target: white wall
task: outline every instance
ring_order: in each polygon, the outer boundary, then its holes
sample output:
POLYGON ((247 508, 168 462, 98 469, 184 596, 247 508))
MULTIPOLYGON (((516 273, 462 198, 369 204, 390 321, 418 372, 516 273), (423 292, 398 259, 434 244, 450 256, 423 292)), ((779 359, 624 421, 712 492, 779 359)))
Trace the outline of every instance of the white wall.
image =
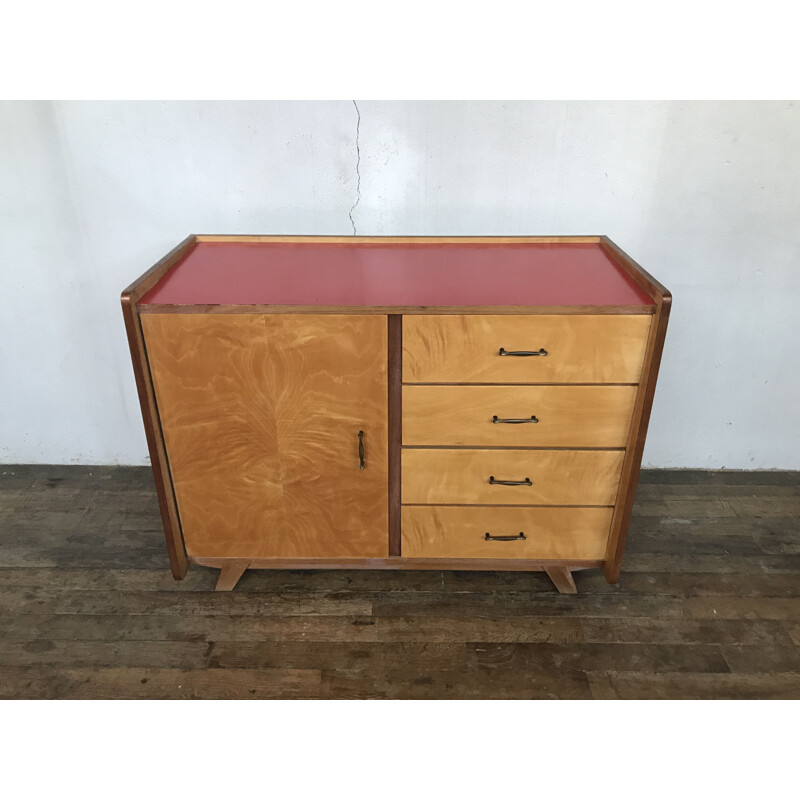
MULTIPOLYGON (((671 289, 675 300, 644 461, 646 465, 743 468, 800 468, 800 358, 800 105, 781 102, 632 102, 432 103, 360 102, 361 197, 353 215, 359 234, 607 234, 671 289)), ((147 464, 146 448, 118 300, 121 289, 191 232, 351 234, 348 212, 356 199, 356 110, 351 102, 326 103, 0 103, 0 462, 147 464)))

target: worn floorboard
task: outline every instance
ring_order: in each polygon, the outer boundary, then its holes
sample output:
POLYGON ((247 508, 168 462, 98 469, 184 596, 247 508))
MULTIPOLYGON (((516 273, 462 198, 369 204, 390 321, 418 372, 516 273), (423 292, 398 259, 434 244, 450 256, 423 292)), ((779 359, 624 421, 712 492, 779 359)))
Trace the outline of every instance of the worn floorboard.
POLYGON ((620 583, 610 587, 598 570, 576 573, 577 596, 558 595, 545 575, 514 572, 260 571, 247 572, 233 593, 214 594, 216 571, 193 566, 182 583, 170 577, 151 472, 147 468, 0 466, 0 698, 494 698, 499 699, 800 698, 800 472, 644 471, 641 479, 620 583))

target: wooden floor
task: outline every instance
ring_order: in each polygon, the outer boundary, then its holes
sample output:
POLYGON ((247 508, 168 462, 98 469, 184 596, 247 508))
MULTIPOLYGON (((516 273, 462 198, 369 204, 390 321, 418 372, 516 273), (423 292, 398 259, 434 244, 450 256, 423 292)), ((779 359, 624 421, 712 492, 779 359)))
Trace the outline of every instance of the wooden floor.
POLYGON ((598 570, 577 574, 578 596, 559 596, 543 574, 337 571, 248 572, 233 593, 213 594, 216 571, 193 566, 183 583, 170 576, 151 473, 142 468, 30 467, 0 467, 0 698, 800 698, 800 473, 650 472, 642 476, 620 584, 609 587, 598 570))

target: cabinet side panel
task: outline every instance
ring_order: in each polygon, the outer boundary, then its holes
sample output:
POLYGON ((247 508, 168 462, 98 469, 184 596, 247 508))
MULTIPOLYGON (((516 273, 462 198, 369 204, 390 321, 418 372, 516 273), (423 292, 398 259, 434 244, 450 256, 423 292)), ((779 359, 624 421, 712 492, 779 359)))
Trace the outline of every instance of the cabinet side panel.
POLYGON ((650 416, 666 333, 672 296, 662 298, 657 314, 653 317, 641 383, 639 387, 628 440, 618 496, 611 527, 604 568, 606 579, 611 583, 616 583, 619 579, 622 557, 629 527, 650 416))
POLYGON ((191 557, 280 558, 382 557, 388 555, 387 484, 388 479, 386 333, 386 317, 239 314, 235 315, 151 314, 144 321, 148 350, 187 550, 191 557), (365 469, 359 467, 359 431, 363 431, 365 469))
POLYGON ((179 580, 184 577, 188 569, 188 563, 180 526, 178 511, 169 472, 163 438, 141 326, 141 318, 129 296, 122 296, 122 307, 142 415, 161 514, 171 568, 174 577, 179 580))

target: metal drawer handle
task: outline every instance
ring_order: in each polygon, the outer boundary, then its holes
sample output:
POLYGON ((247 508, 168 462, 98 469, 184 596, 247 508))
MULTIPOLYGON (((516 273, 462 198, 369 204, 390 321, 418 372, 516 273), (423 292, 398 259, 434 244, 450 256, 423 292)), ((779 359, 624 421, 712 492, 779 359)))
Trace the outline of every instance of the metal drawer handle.
POLYGON ((363 439, 364 434, 363 430, 358 430, 358 448, 360 469, 363 470, 365 469, 365 451, 363 439))
POLYGON ((519 357, 540 356, 547 356, 548 352, 543 348, 541 348, 537 351, 506 351, 503 347, 499 347, 498 356, 515 356, 519 357))
POLYGON ((494 536, 487 532, 485 534, 485 541, 507 541, 526 540, 525 532, 521 532, 517 535, 513 536, 494 536))
POLYGON ((532 482, 528 476, 523 480, 513 481, 515 480, 497 480, 494 476, 490 476, 489 480, 489 484, 494 485, 517 486, 525 485, 526 486, 532 486, 532 482))
POLYGON ((538 418, 534 414, 529 418, 516 419, 514 418, 500 418, 495 415, 492 418, 492 423, 495 424, 499 423, 512 424, 535 423, 539 422, 538 418))

